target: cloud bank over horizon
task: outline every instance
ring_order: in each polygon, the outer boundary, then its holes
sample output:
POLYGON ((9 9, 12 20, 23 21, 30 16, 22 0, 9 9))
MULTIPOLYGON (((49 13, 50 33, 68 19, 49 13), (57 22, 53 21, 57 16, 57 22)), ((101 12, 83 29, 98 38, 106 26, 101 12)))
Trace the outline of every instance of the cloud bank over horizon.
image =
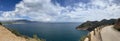
POLYGON ((87 1, 81 0, 33 0, 35 1, 31 0, 24 0, 19 3, 17 5, 16 3, 15 10, 11 11, 0 11, 0 20, 12 20, 21 19, 25 19, 37 21, 50 22, 82 22, 90 20, 88 21, 94 21, 99 20, 97 21, 104 19, 119 18, 120 18, 120 1, 118 0, 85 0, 87 1))

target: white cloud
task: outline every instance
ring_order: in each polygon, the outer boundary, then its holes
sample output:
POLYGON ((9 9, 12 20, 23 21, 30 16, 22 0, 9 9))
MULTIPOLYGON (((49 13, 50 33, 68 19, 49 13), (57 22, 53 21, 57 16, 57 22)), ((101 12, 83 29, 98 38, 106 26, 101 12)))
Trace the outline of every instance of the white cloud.
POLYGON ((120 18, 120 13, 119 15, 120 11, 119 13, 120 9, 120 6, 112 2, 112 0, 93 0, 93 1, 87 4, 80 4, 80 8, 76 8, 75 11, 71 12, 67 12, 66 14, 67 14, 75 21, 85 21, 89 20, 92 21, 105 19, 118 18, 120 18), (90 5, 91 5, 93 6, 89 6, 90 5), (88 5, 88 8, 85 7, 87 7, 88 5))
POLYGON ((120 16, 119 12, 120 10, 120 6, 114 3, 113 4, 113 0, 91 0, 91 2, 85 4, 85 3, 74 4, 79 6, 75 7, 69 7, 71 6, 63 7, 59 6, 59 4, 57 5, 52 4, 50 0, 33 0, 35 1, 31 0, 24 0, 20 2, 21 3, 16 4, 16 9, 13 11, 11 11, 3 12, 1 17, 0 15, 0 20, 10 20, 17 19, 21 19, 23 18, 28 19, 28 18, 32 20, 42 21, 49 22, 47 21, 54 22, 77 22, 90 20, 92 21, 97 20, 108 19, 115 18, 119 18, 120 16), (70 11, 71 10, 73 11, 70 11))
POLYGON ((20 2, 21 3, 16 4, 16 8, 15 11, 13 11, 3 12, 3 17, 1 18, 5 18, 2 20, 10 18, 10 19, 14 18, 13 19, 17 17, 20 18, 22 17, 26 17, 26 16, 32 19, 32 20, 43 21, 54 21, 54 17, 59 15, 61 10, 64 8, 62 7, 53 5, 50 1, 51 0, 33 0, 35 1, 31 0, 24 0, 20 2), (19 16, 20 17, 18 17, 18 16, 19 16))

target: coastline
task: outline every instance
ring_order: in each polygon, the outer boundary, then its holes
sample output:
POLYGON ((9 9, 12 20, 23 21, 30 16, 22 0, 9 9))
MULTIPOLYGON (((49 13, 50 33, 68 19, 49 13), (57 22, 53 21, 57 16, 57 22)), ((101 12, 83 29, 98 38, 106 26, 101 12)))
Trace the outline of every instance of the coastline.
POLYGON ((15 34, 15 31, 14 33, 5 27, 1 25, 0 26, 0 40, 3 41, 45 41, 45 40, 38 38, 37 35, 33 35, 32 39, 31 37, 27 37, 23 35, 21 35, 19 36, 15 34))

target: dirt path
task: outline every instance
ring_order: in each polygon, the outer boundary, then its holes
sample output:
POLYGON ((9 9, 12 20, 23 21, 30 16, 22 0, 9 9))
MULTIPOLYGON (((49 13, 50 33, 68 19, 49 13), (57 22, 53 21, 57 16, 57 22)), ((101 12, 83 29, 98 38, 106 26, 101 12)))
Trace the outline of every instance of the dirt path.
POLYGON ((113 28, 113 24, 112 26, 108 26, 104 27, 101 31, 102 40, 105 41, 120 41, 120 32, 119 32, 114 29, 113 28))
POLYGON ((8 30, 4 27, 0 25, 0 41, 26 41, 25 38, 19 37, 15 35, 8 30))

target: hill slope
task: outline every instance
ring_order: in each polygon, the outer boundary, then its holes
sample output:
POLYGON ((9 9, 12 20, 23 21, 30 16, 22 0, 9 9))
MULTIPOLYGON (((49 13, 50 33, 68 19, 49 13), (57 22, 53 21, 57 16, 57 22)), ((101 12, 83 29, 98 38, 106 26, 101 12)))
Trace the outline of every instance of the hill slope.
POLYGON ((28 37, 27 38, 23 36, 18 36, 16 35, 12 32, 4 27, 5 26, 0 25, 0 41, 46 41, 43 39, 38 38, 35 34, 33 37, 34 38, 28 37))
POLYGON ((0 41, 26 41, 26 39, 21 37, 19 37, 14 34, 4 27, 0 25, 0 41))

